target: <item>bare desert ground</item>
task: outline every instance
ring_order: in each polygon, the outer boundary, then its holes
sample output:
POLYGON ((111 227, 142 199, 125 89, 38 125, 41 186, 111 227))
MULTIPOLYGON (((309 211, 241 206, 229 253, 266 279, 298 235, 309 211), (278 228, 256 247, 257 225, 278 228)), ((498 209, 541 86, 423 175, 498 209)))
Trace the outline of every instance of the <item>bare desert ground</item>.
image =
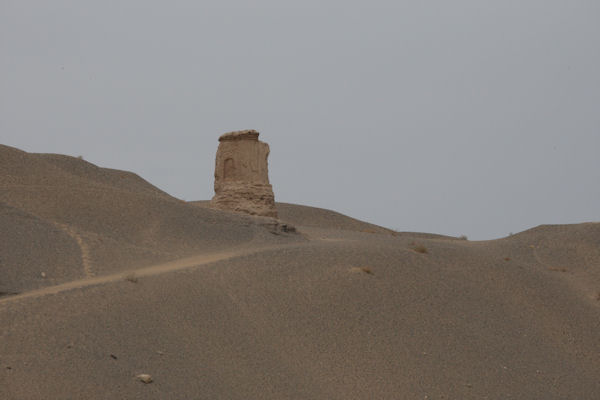
POLYGON ((280 222, 209 209, 206 201, 188 203, 171 197, 133 173, 102 168, 70 156, 28 153, 0 145, 0 399, 562 399, 600 399, 600 223, 541 226, 499 240, 472 241, 432 234, 396 232, 327 210, 282 203, 277 205, 280 222), (144 384, 138 375, 149 374, 153 382, 144 384), (284 222, 296 226, 296 233, 285 228, 284 222))

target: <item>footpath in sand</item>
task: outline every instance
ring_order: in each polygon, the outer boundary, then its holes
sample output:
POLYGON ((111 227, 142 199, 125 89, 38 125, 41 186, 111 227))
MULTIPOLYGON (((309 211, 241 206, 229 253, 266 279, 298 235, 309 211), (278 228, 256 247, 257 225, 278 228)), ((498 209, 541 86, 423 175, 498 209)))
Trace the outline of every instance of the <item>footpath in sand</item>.
POLYGON ((253 248, 246 247, 238 249, 204 254, 180 259, 155 265, 127 270, 117 273, 102 276, 90 277, 26 292, 7 296, 0 299, 0 305, 30 298, 36 298, 59 293, 71 290, 110 283, 125 280, 136 280, 145 277, 197 267, 219 261, 242 257, 261 252, 300 246, 304 243, 295 243, 293 244, 268 246, 253 248))

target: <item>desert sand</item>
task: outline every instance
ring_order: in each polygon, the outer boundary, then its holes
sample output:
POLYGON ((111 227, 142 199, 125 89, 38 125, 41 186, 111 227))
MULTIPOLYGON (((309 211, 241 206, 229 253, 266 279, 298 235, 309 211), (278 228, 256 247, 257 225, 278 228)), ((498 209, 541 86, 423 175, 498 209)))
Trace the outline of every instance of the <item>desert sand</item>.
POLYGON ((600 224, 546 225, 494 241, 470 241, 435 234, 396 232, 321 208, 277 203, 280 225, 262 218, 211 209, 209 201, 187 202, 174 198, 132 173, 98 167, 81 159, 61 155, 28 153, 0 144, 0 399, 600 399, 600 224), (287 223, 297 230, 281 229, 287 223))

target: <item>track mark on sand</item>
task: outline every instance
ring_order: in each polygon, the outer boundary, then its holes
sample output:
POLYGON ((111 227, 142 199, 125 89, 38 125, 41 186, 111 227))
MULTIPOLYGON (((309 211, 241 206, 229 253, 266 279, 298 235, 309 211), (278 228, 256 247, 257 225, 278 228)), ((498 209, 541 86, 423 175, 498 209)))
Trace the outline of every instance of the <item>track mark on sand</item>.
POLYGON ((124 281, 133 273, 137 279, 144 277, 156 275, 200 266, 215 262, 259 253, 267 251, 293 247, 304 246, 306 242, 283 245, 268 246, 259 248, 249 248, 212 253, 189 257, 173 261, 141 268, 122 271, 114 274, 86 278, 61 284, 14 295, 9 297, 0 299, 0 305, 18 300, 29 298, 36 298, 80 288, 100 285, 113 282, 124 281))
POLYGON ((90 278, 95 275, 92 269, 91 262, 91 258, 89 248, 82 238, 72 226, 55 222, 55 224, 72 238, 76 241, 80 249, 81 256, 83 269, 86 277, 90 278))
POLYGON ((559 266, 554 265, 550 263, 544 262, 539 255, 537 251, 537 246, 533 245, 530 245, 534 258, 540 265, 545 266, 548 270, 558 272, 569 272, 566 268, 559 266))

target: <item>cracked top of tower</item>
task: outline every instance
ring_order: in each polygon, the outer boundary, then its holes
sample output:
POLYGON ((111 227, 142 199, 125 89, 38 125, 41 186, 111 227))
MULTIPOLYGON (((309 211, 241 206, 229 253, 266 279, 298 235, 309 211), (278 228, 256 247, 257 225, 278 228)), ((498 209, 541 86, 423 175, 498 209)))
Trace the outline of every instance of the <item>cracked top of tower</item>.
POLYGON ((251 129, 252 130, 245 130, 229 132, 224 134, 219 137, 219 141, 224 141, 247 140, 258 140, 259 132, 251 129))

